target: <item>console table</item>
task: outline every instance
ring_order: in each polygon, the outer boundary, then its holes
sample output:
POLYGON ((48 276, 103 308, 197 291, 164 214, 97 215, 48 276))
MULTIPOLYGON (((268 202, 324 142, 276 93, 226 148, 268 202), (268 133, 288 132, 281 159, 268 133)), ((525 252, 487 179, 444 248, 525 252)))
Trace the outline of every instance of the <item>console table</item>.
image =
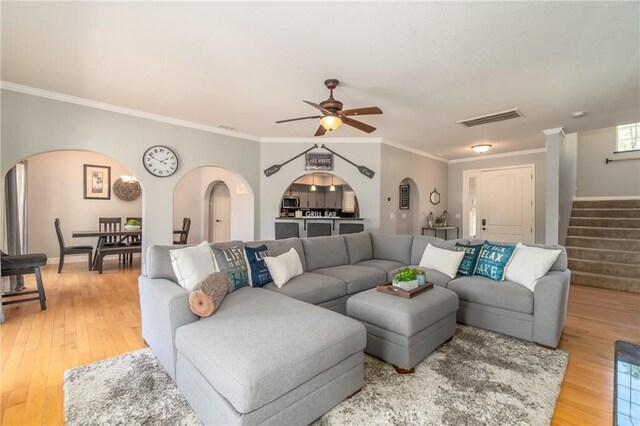
POLYGON ((421 230, 421 234, 424 235, 425 231, 425 230, 434 232, 434 236, 437 237, 438 230, 439 231, 444 231, 445 235, 445 240, 448 239, 448 231, 453 230, 457 231, 456 232, 456 239, 460 238, 459 237, 459 227, 455 226, 450 226, 446 227, 422 227, 421 230))

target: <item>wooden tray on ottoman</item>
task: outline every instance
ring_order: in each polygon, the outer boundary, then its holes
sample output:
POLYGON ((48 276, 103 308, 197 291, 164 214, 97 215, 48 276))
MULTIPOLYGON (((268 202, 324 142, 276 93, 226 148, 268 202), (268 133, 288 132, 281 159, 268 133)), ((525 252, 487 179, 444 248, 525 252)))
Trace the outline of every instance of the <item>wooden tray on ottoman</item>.
POLYGON ((410 291, 404 290, 398 287, 394 287, 392 283, 382 285, 378 285, 376 288, 377 291, 399 297, 410 299, 429 290, 433 288, 434 284, 430 282, 426 282, 425 284, 414 289, 410 291))

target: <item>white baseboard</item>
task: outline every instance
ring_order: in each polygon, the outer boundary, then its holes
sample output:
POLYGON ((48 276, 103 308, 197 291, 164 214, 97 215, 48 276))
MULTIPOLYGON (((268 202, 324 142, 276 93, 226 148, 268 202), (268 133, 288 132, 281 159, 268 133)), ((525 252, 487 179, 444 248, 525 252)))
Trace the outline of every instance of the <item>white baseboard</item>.
POLYGON ((622 200, 640 200, 640 195, 636 196, 610 196, 588 197, 574 197, 574 201, 599 201, 622 200))
MULTIPOLYGON (((87 262, 87 254, 79 254, 77 255, 65 255, 65 264, 74 263, 78 263, 87 262)), ((47 260, 47 264, 55 264, 55 265, 59 264, 59 257, 49 257, 47 260)), ((137 253, 133 256, 137 258, 141 257, 141 254, 137 253)))

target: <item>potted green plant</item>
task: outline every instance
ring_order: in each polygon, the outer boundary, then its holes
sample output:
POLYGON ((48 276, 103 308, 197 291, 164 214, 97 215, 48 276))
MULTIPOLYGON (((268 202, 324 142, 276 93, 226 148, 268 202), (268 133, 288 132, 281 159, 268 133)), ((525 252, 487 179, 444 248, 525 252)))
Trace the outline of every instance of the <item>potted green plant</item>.
POLYGON ((130 231, 137 231, 141 229, 141 222, 135 219, 129 219, 125 224, 124 226, 125 230, 130 231))
POLYGON ((435 218, 435 225, 440 227, 444 226, 445 220, 445 218, 441 216, 439 216, 435 218))
POLYGON ((418 287, 417 272, 416 270, 411 268, 406 267, 397 271, 393 276, 393 286, 401 288, 406 291, 410 291, 418 287))

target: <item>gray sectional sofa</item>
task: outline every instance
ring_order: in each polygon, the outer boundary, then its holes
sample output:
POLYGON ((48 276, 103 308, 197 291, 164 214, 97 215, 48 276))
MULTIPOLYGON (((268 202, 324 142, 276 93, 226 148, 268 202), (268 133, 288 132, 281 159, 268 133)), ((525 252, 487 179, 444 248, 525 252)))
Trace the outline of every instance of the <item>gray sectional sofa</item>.
MULTIPOLYGON (((176 246, 151 246, 147 253, 146 274, 139 278, 143 337, 205 424, 301 424, 310 423, 361 387, 363 383, 363 356, 367 335, 362 324, 345 316, 347 300, 353 295, 390 281, 395 270, 409 265, 417 268, 427 244, 452 249, 456 242, 427 236, 382 235, 365 233, 338 236, 249 242, 234 241, 211 245, 221 248, 243 245, 253 247, 265 244, 273 257, 295 248, 300 257, 305 272, 278 289, 272 282, 261 289, 244 287, 230 293, 213 317, 200 319, 191 312, 188 303, 188 292, 178 285, 168 252, 176 246)), ((560 246, 546 246, 561 250, 561 254, 548 274, 538 281, 534 294, 523 286, 507 281, 497 282, 477 276, 451 278, 434 270, 426 269, 427 280, 456 293, 459 299, 458 322, 491 330, 551 347, 557 347, 564 326, 570 279, 565 249, 560 246)))

